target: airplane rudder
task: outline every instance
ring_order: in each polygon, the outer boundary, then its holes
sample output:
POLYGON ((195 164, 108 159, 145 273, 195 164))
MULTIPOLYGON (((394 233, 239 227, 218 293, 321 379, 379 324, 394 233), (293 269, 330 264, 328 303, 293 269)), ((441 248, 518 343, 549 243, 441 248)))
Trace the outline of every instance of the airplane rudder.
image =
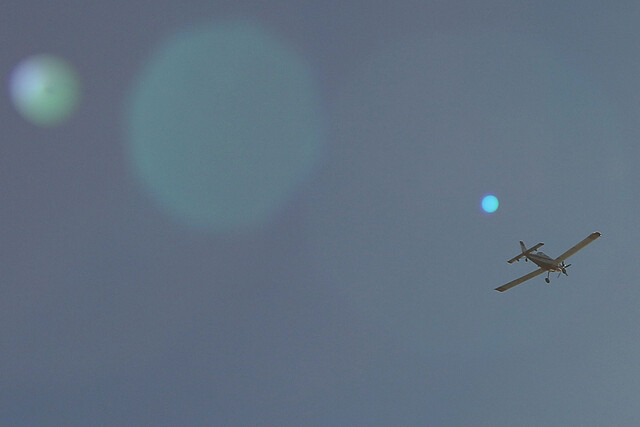
POLYGON ((527 250, 525 244, 524 245, 523 241, 518 242, 520 243, 520 246, 523 253, 527 250))

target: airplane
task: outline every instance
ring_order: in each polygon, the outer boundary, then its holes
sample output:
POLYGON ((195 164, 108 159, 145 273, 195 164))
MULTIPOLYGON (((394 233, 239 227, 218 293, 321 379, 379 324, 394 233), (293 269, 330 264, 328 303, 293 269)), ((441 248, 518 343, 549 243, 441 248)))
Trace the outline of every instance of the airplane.
POLYGON ((554 259, 550 257, 542 252, 537 251, 544 243, 539 243, 532 247, 527 249, 524 243, 520 241, 522 253, 507 261, 510 264, 524 257, 526 261, 530 260, 540 268, 530 273, 512 281, 495 289, 496 291, 503 292, 530 279, 547 272, 546 282, 550 283, 549 276, 551 272, 558 272, 558 278, 561 273, 568 275, 566 270, 571 264, 565 265, 565 260, 601 236, 601 232, 593 232, 587 237, 558 257, 554 259))

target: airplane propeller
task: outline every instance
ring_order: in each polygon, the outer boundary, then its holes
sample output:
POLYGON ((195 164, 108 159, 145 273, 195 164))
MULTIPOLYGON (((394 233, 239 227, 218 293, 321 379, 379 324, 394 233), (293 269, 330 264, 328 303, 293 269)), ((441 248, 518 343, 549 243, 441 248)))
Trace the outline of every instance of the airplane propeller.
MULTIPOLYGON (((567 268, 571 266, 571 264, 566 265, 564 264, 566 263, 562 262, 559 267, 560 267, 562 273, 568 276, 566 269, 567 268)), ((560 273, 559 272, 558 277, 560 277, 560 273)))

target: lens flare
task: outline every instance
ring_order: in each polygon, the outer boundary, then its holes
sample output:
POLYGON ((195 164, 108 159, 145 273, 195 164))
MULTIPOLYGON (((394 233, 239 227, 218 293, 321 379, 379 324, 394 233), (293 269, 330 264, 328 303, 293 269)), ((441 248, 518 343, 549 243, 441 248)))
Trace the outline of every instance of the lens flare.
POLYGON ((489 213, 493 213, 498 209, 499 203, 498 198, 495 196, 490 194, 485 196, 482 200, 482 208, 485 212, 489 213))
POLYGON ((217 232, 256 227, 269 221, 311 173, 319 153, 321 142, 319 103, 311 67, 292 49, 261 27, 242 22, 197 27, 180 31, 157 50, 143 69, 133 89, 126 110, 126 129, 131 163, 137 177, 156 203, 169 215, 185 225, 217 232))
POLYGON ((10 76, 9 87, 12 100, 19 113, 28 121, 39 126, 46 127, 55 126, 67 120, 76 109, 80 98, 80 84, 75 70, 65 61, 53 55, 47 54, 41 54, 27 57, 17 65, 10 76))

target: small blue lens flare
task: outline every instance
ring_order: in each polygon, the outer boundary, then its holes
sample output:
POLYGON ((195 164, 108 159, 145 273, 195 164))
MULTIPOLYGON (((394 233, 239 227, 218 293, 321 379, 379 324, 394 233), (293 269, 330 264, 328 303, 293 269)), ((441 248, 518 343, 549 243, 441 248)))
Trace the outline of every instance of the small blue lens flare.
POLYGON ((489 213, 493 213, 498 209, 499 203, 498 198, 495 196, 490 194, 485 196, 482 200, 482 208, 485 212, 489 213))

